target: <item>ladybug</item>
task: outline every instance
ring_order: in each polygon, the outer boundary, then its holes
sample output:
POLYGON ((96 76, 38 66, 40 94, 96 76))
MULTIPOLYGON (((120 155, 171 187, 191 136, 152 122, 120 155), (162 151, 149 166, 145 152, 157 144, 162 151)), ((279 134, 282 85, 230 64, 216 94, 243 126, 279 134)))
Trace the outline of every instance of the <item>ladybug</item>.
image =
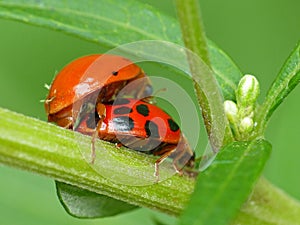
POLYGON ((152 91, 152 87, 149 80, 142 69, 128 59, 117 55, 99 54, 95 54, 82 57, 75 60, 62 69, 57 75, 52 83, 44 105, 46 110, 49 122, 54 122, 58 125, 67 128, 72 129, 83 102, 94 100, 94 104, 111 101, 115 98, 115 96, 125 85, 134 80, 137 82, 136 86, 128 91, 129 96, 136 98, 140 98, 151 95, 152 91), (75 103, 79 105, 79 107, 74 107, 75 103))
MULTIPOLYGON (((88 135, 95 135, 95 128, 97 131, 96 135, 101 139, 115 143, 119 146, 124 146, 137 151, 160 156, 155 163, 155 175, 158 179, 159 173, 159 166, 165 159, 169 157, 173 159, 173 166, 178 173, 182 173, 181 169, 185 164, 192 168, 194 161, 194 154, 176 122, 165 112, 157 106, 141 100, 126 98, 117 98, 114 102, 106 104, 98 104, 96 110, 92 110, 82 118, 75 130, 88 135)), ((92 153, 92 158, 95 159, 95 150, 92 153)))

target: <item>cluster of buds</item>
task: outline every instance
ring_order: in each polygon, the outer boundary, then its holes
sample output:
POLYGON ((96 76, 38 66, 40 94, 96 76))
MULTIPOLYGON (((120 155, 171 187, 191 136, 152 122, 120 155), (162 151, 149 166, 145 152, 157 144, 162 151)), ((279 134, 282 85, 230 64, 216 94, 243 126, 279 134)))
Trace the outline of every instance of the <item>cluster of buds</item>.
POLYGON ((228 119, 235 135, 237 139, 243 139, 243 137, 247 137, 248 135, 253 129, 255 125, 254 120, 254 116, 256 101, 260 93, 260 89, 259 84, 256 78, 252 75, 246 75, 241 78, 236 91, 236 103, 230 100, 226 100, 224 103, 225 112, 228 119))

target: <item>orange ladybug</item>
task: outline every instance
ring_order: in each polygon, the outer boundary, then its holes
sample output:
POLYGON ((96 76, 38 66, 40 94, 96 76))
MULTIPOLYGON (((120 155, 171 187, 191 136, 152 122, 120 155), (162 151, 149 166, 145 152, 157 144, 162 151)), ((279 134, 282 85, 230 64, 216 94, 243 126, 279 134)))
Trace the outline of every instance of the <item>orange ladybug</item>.
POLYGON ((146 76, 142 69, 128 59, 117 55, 99 54, 95 54, 82 57, 75 60, 62 69, 55 78, 52 83, 47 97, 44 104, 47 114, 49 122, 54 122, 58 125, 67 128, 72 129, 80 109, 80 107, 74 107, 74 103, 79 105, 92 98, 97 100, 96 104, 99 103, 112 101, 117 93, 127 84, 134 80, 138 82, 134 89, 129 90, 128 94, 134 98, 141 98, 152 94, 152 87, 150 81, 146 76))

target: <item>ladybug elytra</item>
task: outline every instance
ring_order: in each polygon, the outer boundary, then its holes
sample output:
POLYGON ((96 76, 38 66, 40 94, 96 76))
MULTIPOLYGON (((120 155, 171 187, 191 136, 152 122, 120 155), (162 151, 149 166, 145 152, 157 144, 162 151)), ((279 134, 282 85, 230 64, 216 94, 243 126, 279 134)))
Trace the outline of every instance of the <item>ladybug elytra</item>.
POLYGON ((129 95, 135 98, 139 98, 152 93, 152 88, 149 80, 142 69, 128 59, 116 55, 96 54, 82 57, 75 60, 62 69, 57 75, 51 85, 48 96, 45 101, 45 107, 49 122, 54 122, 60 126, 67 128, 72 128, 76 119, 77 111, 74 111, 74 104, 84 102, 91 98, 95 99, 99 102, 108 102, 112 100, 119 91, 128 83, 134 80, 141 82, 136 84, 141 88, 131 89, 129 95))

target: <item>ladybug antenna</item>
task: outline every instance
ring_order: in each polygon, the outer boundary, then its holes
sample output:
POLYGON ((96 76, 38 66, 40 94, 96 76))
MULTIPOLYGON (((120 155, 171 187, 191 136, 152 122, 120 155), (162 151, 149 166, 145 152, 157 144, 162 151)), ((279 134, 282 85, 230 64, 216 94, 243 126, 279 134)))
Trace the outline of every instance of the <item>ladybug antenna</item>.
POLYGON ((156 97, 154 96, 158 94, 158 93, 167 91, 167 88, 161 88, 157 90, 153 93, 153 97, 156 97))
POLYGON ((161 92, 167 91, 167 88, 162 88, 157 90, 152 94, 154 95, 148 96, 142 99, 144 101, 148 103, 156 105, 154 104, 158 103, 156 101, 156 95, 161 92))

